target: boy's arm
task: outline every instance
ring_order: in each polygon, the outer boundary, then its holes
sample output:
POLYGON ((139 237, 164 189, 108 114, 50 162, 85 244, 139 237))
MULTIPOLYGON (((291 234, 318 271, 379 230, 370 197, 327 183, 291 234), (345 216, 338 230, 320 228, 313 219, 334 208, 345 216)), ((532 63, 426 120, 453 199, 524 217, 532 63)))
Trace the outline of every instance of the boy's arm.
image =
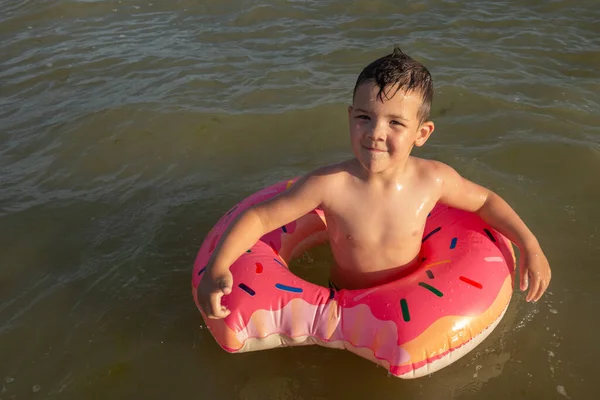
POLYGON ((323 188, 322 182, 324 178, 318 175, 310 174, 300 179, 286 191, 271 199, 256 205, 244 211, 230 227, 225 231, 208 264, 207 269, 228 269, 233 262, 260 239, 264 234, 289 223, 321 205, 323 188))
POLYGON ((242 212, 223 234, 206 267, 205 274, 198 287, 198 296, 199 304, 209 318, 222 318, 228 315, 230 311, 221 305, 222 296, 230 293, 233 281, 229 268, 237 258, 256 243, 263 235, 296 219, 316 208, 322 203, 325 186, 326 175, 315 172, 300 179, 290 188, 274 198, 254 206, 242 212))
POLYGON ((551 277, 549 264, 537 240, 533 234, 512 208, 497 194, 460 176, 455 170, 448 166, 440 163, 436 163, 435 172, 435 178, 441 188, 439 201, 452 207, 476 213, 487 223, 518 246, 521 252, 520 273, 520 284, 521 290, 526 290, 530 286, 529 292, 526 298, 527 301, 537 301, 545 291, 549 284, 551 277))

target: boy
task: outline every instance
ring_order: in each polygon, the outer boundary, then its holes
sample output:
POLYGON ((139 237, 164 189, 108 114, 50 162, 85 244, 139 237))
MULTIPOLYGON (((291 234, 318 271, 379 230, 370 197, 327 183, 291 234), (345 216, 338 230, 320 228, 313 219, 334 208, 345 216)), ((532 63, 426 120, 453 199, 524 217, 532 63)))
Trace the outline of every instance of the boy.
POLYGON ((521 252, 520 281, 521 290, 529 289, 527 301, 537 301, 549 285, 551 274, 548 262, 535 237, 508 204, 495 193, 463 178, 453 169, 442 163, 410 156, 413 146, 422 146, 433 132, 435 124, 428 120, 433 94, 432 78, 426 68, 395 47, 393 53, 374 61, 361 72, 354 87, 353 104, 349 108, 350 137, 354 158, 337 164, 319 168, 300 179, 288 190, 276 197, 245 211, 222 237, 210 260, 198 289, 199 304, 209 318, 224 318, 231 312, 221 305, 221 297, 230 293, 234 281, 228 267, 264 234, 284 225, 319 207, 325 212, 330 243, 335 262, 331 269, 331 283, 339 288, 354 289, 376 286, 393 280, 416 261, 420 248, 426 217, 438 201, 452 207, 477 213, 482 219, 517 245, 521 252))

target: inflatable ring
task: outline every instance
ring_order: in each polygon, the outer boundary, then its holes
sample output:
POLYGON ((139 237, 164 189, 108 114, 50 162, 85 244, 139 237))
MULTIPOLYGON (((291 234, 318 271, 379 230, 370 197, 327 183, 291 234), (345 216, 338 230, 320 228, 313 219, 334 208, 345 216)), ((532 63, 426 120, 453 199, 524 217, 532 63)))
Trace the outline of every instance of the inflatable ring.
MULTIPOLYGON (((418 265, 400 279, 380 286, 358 290, 334 290, 305 281, 288 270, 288 262, 309 248, 327 240, 326 222, 323 212, 317 209, 286 225, 265 235, 230 267, 234 282, 232 292, 221 299, 231 312, 226 318, 217 320, 203 317, 214 338, 226 351, 234 353, 297 345, 316 344, 333 348, 345 349, 385 367, 392 375, 404 378, 415 378, 434 372, 456 361, 484 340, 498 324, 506 310, 513 292, 514 254, 510 241, 489 227, 475 214, 449 208, 438 203, 427 218, 418 265)), ((220 237, 237 215, 253 205, 277 195, 292 185, 293 180, 276 184, 253 194, 227 212, 207 235, 194 264, 192 282, 194 301, 198 305, 196 289, 202 277, 206 264, 220 237)))

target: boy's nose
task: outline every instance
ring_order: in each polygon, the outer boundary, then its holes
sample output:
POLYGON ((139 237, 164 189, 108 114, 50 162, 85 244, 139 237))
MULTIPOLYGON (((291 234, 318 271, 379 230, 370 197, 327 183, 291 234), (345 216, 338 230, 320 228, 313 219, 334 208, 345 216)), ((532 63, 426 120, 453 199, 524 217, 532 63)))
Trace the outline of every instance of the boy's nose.
POLYGON ((379 141, 384 140, 386 136, 384 128, 378 125, 375 125, 371 131, 369 133, 369 138, 374 141, 379 141))

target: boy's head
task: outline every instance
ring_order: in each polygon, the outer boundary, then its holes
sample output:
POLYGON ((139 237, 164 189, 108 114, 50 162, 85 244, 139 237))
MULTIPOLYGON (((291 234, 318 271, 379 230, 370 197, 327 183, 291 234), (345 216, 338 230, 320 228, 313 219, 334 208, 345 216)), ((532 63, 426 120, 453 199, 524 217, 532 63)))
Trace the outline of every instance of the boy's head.
POLYGON ((353 100, 356 95, 357 90, 363 83, 370 82, 375 83, 379 89, 377 96, 379 100, 390 99, 398 92, 420 94, 422 101, 421 105, 417 113, 417 117, 420 124, 428 120, 433 96, 433 89, 432 78, 428 70, 421 64, 402 52, 400 48, 396 46, 392 53, 376 60, 363 69, 357 79, 353 92, 353 100))
POLYGON ((370 173, 392 172, 405 165, 414 146, 420 147, 427 141, 434 129, 434 123, 428 120, 433 92, 431 76, 426 68, 403 53, 399 48, 395 48, 393 53, 377 60, 366 67, 358 77, 353 95, 353 103, 348 109, 350 138, 354 154, 363 167, 370 173))

